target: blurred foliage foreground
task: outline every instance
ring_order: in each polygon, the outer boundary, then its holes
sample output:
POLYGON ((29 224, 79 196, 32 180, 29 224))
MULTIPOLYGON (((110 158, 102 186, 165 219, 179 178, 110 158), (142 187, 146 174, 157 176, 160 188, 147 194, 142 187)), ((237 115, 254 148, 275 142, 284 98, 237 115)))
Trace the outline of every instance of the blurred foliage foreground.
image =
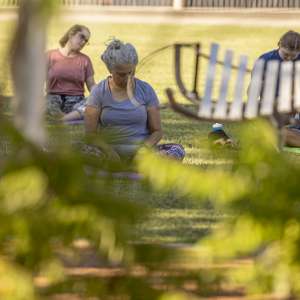
POLYGON ((158 299, 163 300, 196 299, 200 296, 221 294, 246 295, 273 295, 281 299, 289 299, 300 296, 300 221, 299 188, 300 168, 291 157, 280 153, 276 148, 275 134, 267 123, 259 122, 245 124, 242 130, 241 149, 234 155, 232 166, 226 170, 214 169, 204 170, 169 160, 147 150, 141 150, 134 164, 144 176, 144 184, 153 189, 170 190, 202 200, 210 199, 216 207, 231 216, 223 221, 210 235, 197 244, 187 248, 158 245, 136 244, 130 240, 130 232, 135 224, 146 216, 148 209, 113 192, 113 179, 108 177, 96 178, 91 173, 88 177, 84 171, 86 165, 92 165, 96 168, 103 168, 103 162, 84 155, 71 149, 68 142, 62 143, 48 151, 44 151, 24 138, 9 121, 2 118, 0 126, 1 141, 9 140, 10 148, 7 154, 0 156, 0 223, 0 299, 45 299, 58 294, 71 296, 63 299, 76 299, 74 295, 82 297, 78 299, 158 299), (81 257, 86 254, 90 261, 82 263, 81 257))

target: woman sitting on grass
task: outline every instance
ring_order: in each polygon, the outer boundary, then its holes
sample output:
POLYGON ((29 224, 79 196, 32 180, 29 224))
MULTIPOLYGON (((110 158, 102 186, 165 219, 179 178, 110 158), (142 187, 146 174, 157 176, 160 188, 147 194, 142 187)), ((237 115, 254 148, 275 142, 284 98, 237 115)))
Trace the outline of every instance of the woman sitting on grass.
POLYGON ((56 118, 66 120, 71 120, 83 118, 83 112, 85 108, 84 85, 85 83, 89 91, 90 91, 95 84, 93 67, 90 58, 81 52, 84 46, 88 43, 90 36, 90 32, 88 28, 82 25, 74 25, 66 32, 60 40, 60 48, 51 50, 47 52, 47 85, 46 89, 47 93, 47 105, 48 113, 56 118))
POLYGON ((114 38, 108 45, 101 58, 110 73, 108 77, 95 86, 87 100, 87 105, 85 113, 85 124, 87 134, 95 134, 99 125, 101 131, 107 132, 110 139, 108 144, 100 149, 109 157, 118 160, 122 158, 132 158, 141 146, 147 146, 155 148, 158 152, 180 160, 184 158, 185 152, 182 146, 177 144, 158 144, 162 137, 161 122, 159 108, 159 102, 156 93, 149 84, 134 77, 136 67, 138 63, 138 56, 135 47, 128 43, 124 43, 114 38))

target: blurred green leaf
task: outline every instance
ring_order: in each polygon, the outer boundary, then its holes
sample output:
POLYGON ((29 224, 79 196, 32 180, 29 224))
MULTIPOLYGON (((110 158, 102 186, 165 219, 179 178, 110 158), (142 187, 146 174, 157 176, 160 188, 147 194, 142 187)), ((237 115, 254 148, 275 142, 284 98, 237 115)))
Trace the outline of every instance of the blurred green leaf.
POLYGON ((19 210, 29 208, 34 209, 34 207, 40 204, 45 200, 44 196, 46 191, 47 183, 47 179, 45 175, 38 169, 33 167, 29 167, 6 175, 1 178, 0 185, 0 198, 1 200, 0 205, 2 209, 8 213, 13 213, 19 210))
POLYGON ((0 298, 4 300, 32 300, 36 299, 34 290, 33 285, 32 279, 29 274, 25 273, 21 268, 13 264, 9 264, 9 263, 2 259, 0 261, 0 298))

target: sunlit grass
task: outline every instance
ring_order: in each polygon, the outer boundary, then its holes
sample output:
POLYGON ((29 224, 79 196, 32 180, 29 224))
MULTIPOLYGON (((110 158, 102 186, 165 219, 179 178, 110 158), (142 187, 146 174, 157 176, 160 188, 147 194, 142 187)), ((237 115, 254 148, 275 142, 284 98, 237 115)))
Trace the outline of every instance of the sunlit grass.
POLYGON ((146 221, 137 226, 136 237, 142 242, 153 242, 176 243, 189 243, 194 242, 198 239, 207 235, 211 230, 217 226, 217 222, 223 219, 224 215, 220 214, 213 210, 205 209, 188 208, 184 209, 155 209, 146 221))

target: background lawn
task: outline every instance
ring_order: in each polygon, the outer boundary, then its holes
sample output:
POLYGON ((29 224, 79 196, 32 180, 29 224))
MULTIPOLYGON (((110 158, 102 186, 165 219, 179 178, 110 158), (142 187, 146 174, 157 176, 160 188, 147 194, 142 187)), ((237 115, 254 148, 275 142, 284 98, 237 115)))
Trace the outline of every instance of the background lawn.
MULTIPOLYGON (((233 26, 173 25, 117 24, 91 23, 84 22, 91 30, 90 44, 84 48, 84 52, 91 57, 94 65, 96 82, 107 76, 107 72, 103 64, 100 60, 100 55, 105 48, 105 43, 111 36, 135 44, 141 59, 153 51, 164 46, 177 42, 202 42, 204 53, 208 53, 211 42, 218 42, 221 46, 220 60, 223 56, 225 49, 229 48, 235 51, 235 63, 237 63, 239 54, 245 54, 249 56, 249 69, 253 66, 255 59, 262 53, 275 48, 280 36, 290 28, 271 28, 233 26)), ((216 212, 211 206, 209 201, 202 203, 172 194, 154 192, 150 195, 144 191, 142 184, 136 182, 132 183, 116 182, 116 190, 125 194, 136 201, 142 201, 154 208, 149 220, 145 220, 135 232, 134 239, 141 241, 180 242, 193 242, 208 232, 214 225, 217 220, 223 217, 223 212, 216 212)), ((225 153, 213 153, 206 148, 207 137, 211 124, 194 122, 186 119, 166 108, 162 110, 162 121, 165 134, 163 142, 175 142, 183 144, 187 153, 184 163, 202 167, 223 165, 228 163, 225 153)), ((162 103, 167 101, 164 92, 165 87, 175 87, 173 68, 173 49, 168 49, 149 59, 137 69, 137 77, 150 83, 156 90, 162 103)), ((11 85, 7 65, 7 46, 13 34, 14 22, 2 21, 0 25, 0 54, 3 66, 0 70, 1 88, 4 94, 11 95, 11 85)), ((68 28, 74 23, 55 19, 50 23, 47 49, 57 48, 59 39, 68 28)), ((185 70, 184 79, 187 85, 191 86, 193 60, 191 58, 192 52, 187 50, 184 54, 183 66, 185 70)), ((227 125, 227 129, 234 137, 238 136, 238 124, 227 125)), ((199 84, 202 88, 205 68, 205 61, 201 65, 201 73, 199 84)), ((82 128, 71 127, 77 137, 82 134, 82 128)), ((185 102, 177 91, 179 101, 185 102)), ((300 28, 292 28, 299 31, 300 28)))

